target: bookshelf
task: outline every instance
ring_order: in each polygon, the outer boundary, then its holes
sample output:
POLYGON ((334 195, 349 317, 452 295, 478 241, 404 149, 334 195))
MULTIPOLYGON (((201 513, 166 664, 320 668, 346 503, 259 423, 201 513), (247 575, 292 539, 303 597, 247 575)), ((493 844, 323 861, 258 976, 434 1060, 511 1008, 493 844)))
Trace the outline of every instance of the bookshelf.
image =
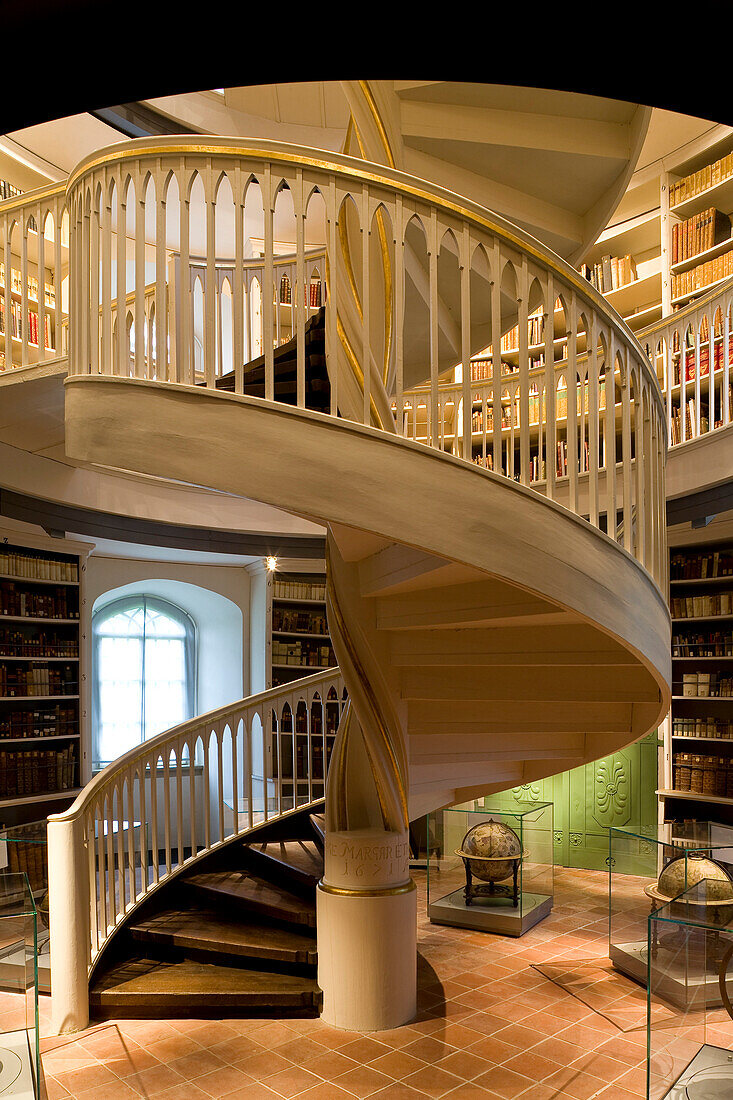
POLYGON ((663 788, 659 792, 666 820, 687 819, 691 816, 707 817, 705 804, 711 802, 729 820, 733 821, 733 541, 713 544, 670 548, 670 607, 672 618, 672 701, 665 741, 666 771, 663 788))
POLYGON ((10 828, 45 816, 47 802, 56 811, 71 802, 85 780, 84 713, 80 689, 84 676, 85 645, 83 579, 88 546, 64 540, 18 538, 18 532, 0 531, 0 824, 10 828))
MULTIPOLYGON (((325 562, 321 568, 267 572, 267 687, 277 687, 338 664, 328 631, 325 595, 326 577, 325 562)), ((306 703, 300 702, 294 716, 289 709, 274 718, 280 725, 280 759, 277 758, 273 725, 273 779, 279 784, 282 798, 292 800, 294 776, 299 798, 308 794, 307 723, 306 703)), ((311 729, 317 735, 311 741, 314 758, 310 763, 315 798, 325 793, 325 776, 334 742, 340 713, 340 701, 335 695, 311 707, 311 729), (326 759, 324 763, 322 733, 325 720, 326 759)))
MULTIPOLYGON (((61 354, 62 334, 56 327, 60 318, 62 327, 66 319, 57 308, 57 287, 53 269, 47 265, 53 261, 53 243, 46 238, 44 254, 48 259, 44 263, 43 271, 39 270, 40 256, 37 230, 29 229, 27 237, 27 270, 24 289, 21 257, 13 251, 9 265, 6 258, 0 261, 0 373, 22 364, 24 335, 27 327, 29 362, 33 363, 61 354)), ((68 247, 61 242, 60 249, 62 264, 68 263, 68 247)))

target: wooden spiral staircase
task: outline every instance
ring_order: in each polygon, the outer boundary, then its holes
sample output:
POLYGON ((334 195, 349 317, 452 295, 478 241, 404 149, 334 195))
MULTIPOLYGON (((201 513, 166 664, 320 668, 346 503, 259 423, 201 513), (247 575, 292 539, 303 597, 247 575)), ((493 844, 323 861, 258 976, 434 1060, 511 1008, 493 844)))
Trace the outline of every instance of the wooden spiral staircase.
MULTIPOLYGON (((206 369, 207 386, 196 385, 189 358, 167 364, 166 381, 138 347, 117 374, 105 353, 112 303, 97 309, 100 287, 92 282, 74 297, 65 416, 67 453, 75 460, 251 498, 317 522, 327 529, 329 629, 351 708, 337 738, 326 795, 327 838, 358 832, 357 819, 381 822, 389 843, 407 833, 407 822, 441 806, 539 779, 607 755, 648 733, 667 711, 670 693, 669 613, 666 604, 662 404, 643 349, 592 288, 520 229, 430 184, 344 156, 308 161, 308 151, 211 144, 208 178, 230 172, 240 201, 240 181, 256 170, 272 204, 283 177, 302 215, 310 187, 326 195, 328 299, 324 314, 299 323, 292 344, 274 349, 265 311, 265 355, 242 370, 241 383, 206 369), (441 302, 461 302, 462 321, 457 334, 463 361, 517 321, 522 332, 531 300, 552 312, 558 295, 563 294, 571 335, 566 359, 557 367, 548 325, 548 362, 537 368, 522 345, 514 378, 521 420, 506 431, 496 420, 492 440, 498 472, 501 448, 513 447, 512 478, 473 463, 469 429, 442 437, 437 420, 440 362, 456 354, 441 342, 441 302), (544 387, 547 464, 563 431, 572 457, 561 506, 557 477, 531 483, 528 460, 535 441, 528 411, 530 381, 544 387), (359 277, 354 273, 355 248, 337 250, 336 223, 352 191, 374 231, 375 263, 365 235, 359 277), (407 294, 409 244, 411 207, 421 209, 428 231, 425 295, 407 294), (403 371, 419 337, 427 349, 425 397, 405 387, 403 371), (454 283, 441 287, 434 247, 449 234, 457 250, 454 283), (428 415, 423 437, 405 432, 401 411, 423 400, 428 415), (556 370, 571 379, 567 411, 555 410, 556 370), (480 250, 484 265, 474 281, 469 268, 480 250), (594 461, 582 466, 581 435, 594 461), (356 788, 372 775, 372 794, 356 788)), ((313 971, 297 957, 311 926, 313 878, 321 871, 315 848, 296 849, 312 827, 288 817, 288 832, 264 834, 265 854, 224 822, 222 741, 219 745, 219 824, 178 868, 161 873, 154 844, 154 881, 123 908, 97 903, 104 851, 68 876, 87 876, 94 928, 91 953, 83 935, 73 957, 80 986, 91 970, 94 1011, 123 1010, 126 996, 159 1008, 186 986, 200 1009, 317 1008, 313 971), (252 924, 273 919, 270 902, 278 891, 283 908, 277 919, 299 938, 277 959, 252 924), (263 871, 271 844, 283 842, 285 859, 263 871), (196 931, 208 923, 207 945, 196 931)), ((79 272, 96 272, 83 256, 102 231, 102 254, 111 255, 108 222, 87 234, 84 212, 106 184, 104 155, 78 167, 70 185, 72 250, 79 272)), ((59 853, 73 865, 80 845, 115 803, 91 791, 58 820, 59 853)), ((146 798, 144 778, 160 768, 154 743, 113 767, 146 798)), ((201 166, 201 146, 181 139, 169 156, 183 195, 201 166)), ((168 171, 158 148, 141 140, 125 150, 139 173, 168 171)), ((264 279, 272 279, 271 221, 265 235, 264 279)), ((165 734, 164 762, 177 735, 165 734)), ((470 379, 464 376, 463 401, 471 401, 470 379)), ((234 316, 235 350, 242 323, 234 316)), ((211 719, 219 737, 225 719, 211 719)), ((494 409, 502 399, 497 378, 494 409)))
POLYGON ((306 811, 294 818, 265 827, 252 837, 207 858, 141 907, 107 954, 90 987, 90 1010, 95 1018, 155 1018, 191 1014, 317 1014, 321 994, 316 982, 315 891, 323 872, 323 817, 306 811))

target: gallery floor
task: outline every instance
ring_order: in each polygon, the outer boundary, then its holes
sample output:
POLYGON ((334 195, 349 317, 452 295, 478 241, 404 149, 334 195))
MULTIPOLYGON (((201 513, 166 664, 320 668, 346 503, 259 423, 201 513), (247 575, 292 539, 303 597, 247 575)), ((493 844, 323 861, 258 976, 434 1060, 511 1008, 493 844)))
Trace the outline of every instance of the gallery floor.
MULTIPOLYGON (((48 1100, 123 1100, 138 1097, 173 1100, 293 1097, 326 1100, 348 1097, 412 1098, 429 1097, 559 1100, 638 1100, 645 1095, 645 991, 602 965, 607 949, 607 875, 599 872, 560 869, 556 875, 555 907, 549 918, 518 940, 433 925, 425 917, 425 871, 414 872, 420 890, 418 944, 421 955, 418 1020, 397 1030, 367 1036, 339 1031, 314 1020, 226 1020, 124 1021, 101 1024, 75 1036, 41 1040, 48 1100), (566 959, 570 968, 586 960, 599 960, 581 971, 576 985, 586 1004, 534 969, 533 965, 566 959)), ((624 880, 628 891, 639 890, 642 880, 624 880)), ((42 1019, 47 1021, 48 999, 42 997, 42 1019)))

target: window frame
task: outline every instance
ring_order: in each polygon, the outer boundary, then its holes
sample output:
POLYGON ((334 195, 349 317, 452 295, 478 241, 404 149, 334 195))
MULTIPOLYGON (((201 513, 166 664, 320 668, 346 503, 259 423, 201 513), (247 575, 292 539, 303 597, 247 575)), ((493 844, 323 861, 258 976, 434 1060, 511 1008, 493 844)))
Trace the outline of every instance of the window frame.
MULTIPOLYGON (((184 663, 186 679, 185 692, 189 715, 188 720, 197 714, 198 632, 195 620, 184 608, 161 596, 146 592, 131 593, 106 603, 92 613, 92 714, 91 731, 92 769, 95 774, 114 761, 99 760, 99 729, 101 706, 101 693, 99 649, 101 640, 100 627, 109 617, 132 610, 143 609, 143 623, 147 609, 157 611, 184 626, 184 663)), ((136 746, 131 745, 121 750, 118 756, 136 746)), ((142 746, 145 742, 141 725, 141 738, 138 744, 142 746)), ((143 675, 142 683, 143 699, 145 694, 145 679, 143 675)))

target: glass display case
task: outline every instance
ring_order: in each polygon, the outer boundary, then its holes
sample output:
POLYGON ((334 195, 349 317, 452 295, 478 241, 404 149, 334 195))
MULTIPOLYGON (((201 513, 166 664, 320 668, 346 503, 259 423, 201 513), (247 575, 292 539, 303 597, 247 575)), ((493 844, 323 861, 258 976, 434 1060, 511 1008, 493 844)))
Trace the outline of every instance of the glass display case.
POLYGON ((16 873, 26 873, 36 906, 37 914, 38 979, 39 992, 50 993, 50 948, 48 895, 47 819, 36 821, 0 830, 0 869, 16 873))
POLYGON ((430 815, 428 832, 431 848, 428 864, 428 918, 434 923, 464 927, 512 936, 521 936, 551 912, 554 891, 553 834, 553 804, 546 802, 517 803, 511 810, 494 808, 489 798, 449 808, 430 815))
POLYGON ((649 975, 647 1029, 648 1051, 647 1078, 647 1100, 730 1100, 733 1090, 733 883, 720 878, 702 880, 655 910, 648 918, 649 975), (683 975, 688 993, 683 1005, 670 1000, 670 974, 674 974, 673 993, 683 975), (710 978, 718 985, 718 996, 714 1003, 709 994, 710 978))
MULTIPOLYGON (((647 984, 647 923, 649 914, 689 887, 712 873, 733 878, 733 827, 705 821, 683 823, 671 822, 660 825, 654 837, 626 827, 609 828, 609 956, 615 968, 642 984, 647 984), (639 875, 641 856, 646 856, 656 868, 656 877, 639 875)), ((668 973, 668 997, 684 1005, 689 992, 683 973, 676 981, 674 968, 668 973)), ((720 1004, 717 982, 711 978, 709 995, 720 1004)))
POLYGON ((40 1096, 40 1058, 39 1049, 36 924, 36 907, 27 874, 7 871, 0 872, 0 1095, 26 1100, 37 1100, 40 1096))

